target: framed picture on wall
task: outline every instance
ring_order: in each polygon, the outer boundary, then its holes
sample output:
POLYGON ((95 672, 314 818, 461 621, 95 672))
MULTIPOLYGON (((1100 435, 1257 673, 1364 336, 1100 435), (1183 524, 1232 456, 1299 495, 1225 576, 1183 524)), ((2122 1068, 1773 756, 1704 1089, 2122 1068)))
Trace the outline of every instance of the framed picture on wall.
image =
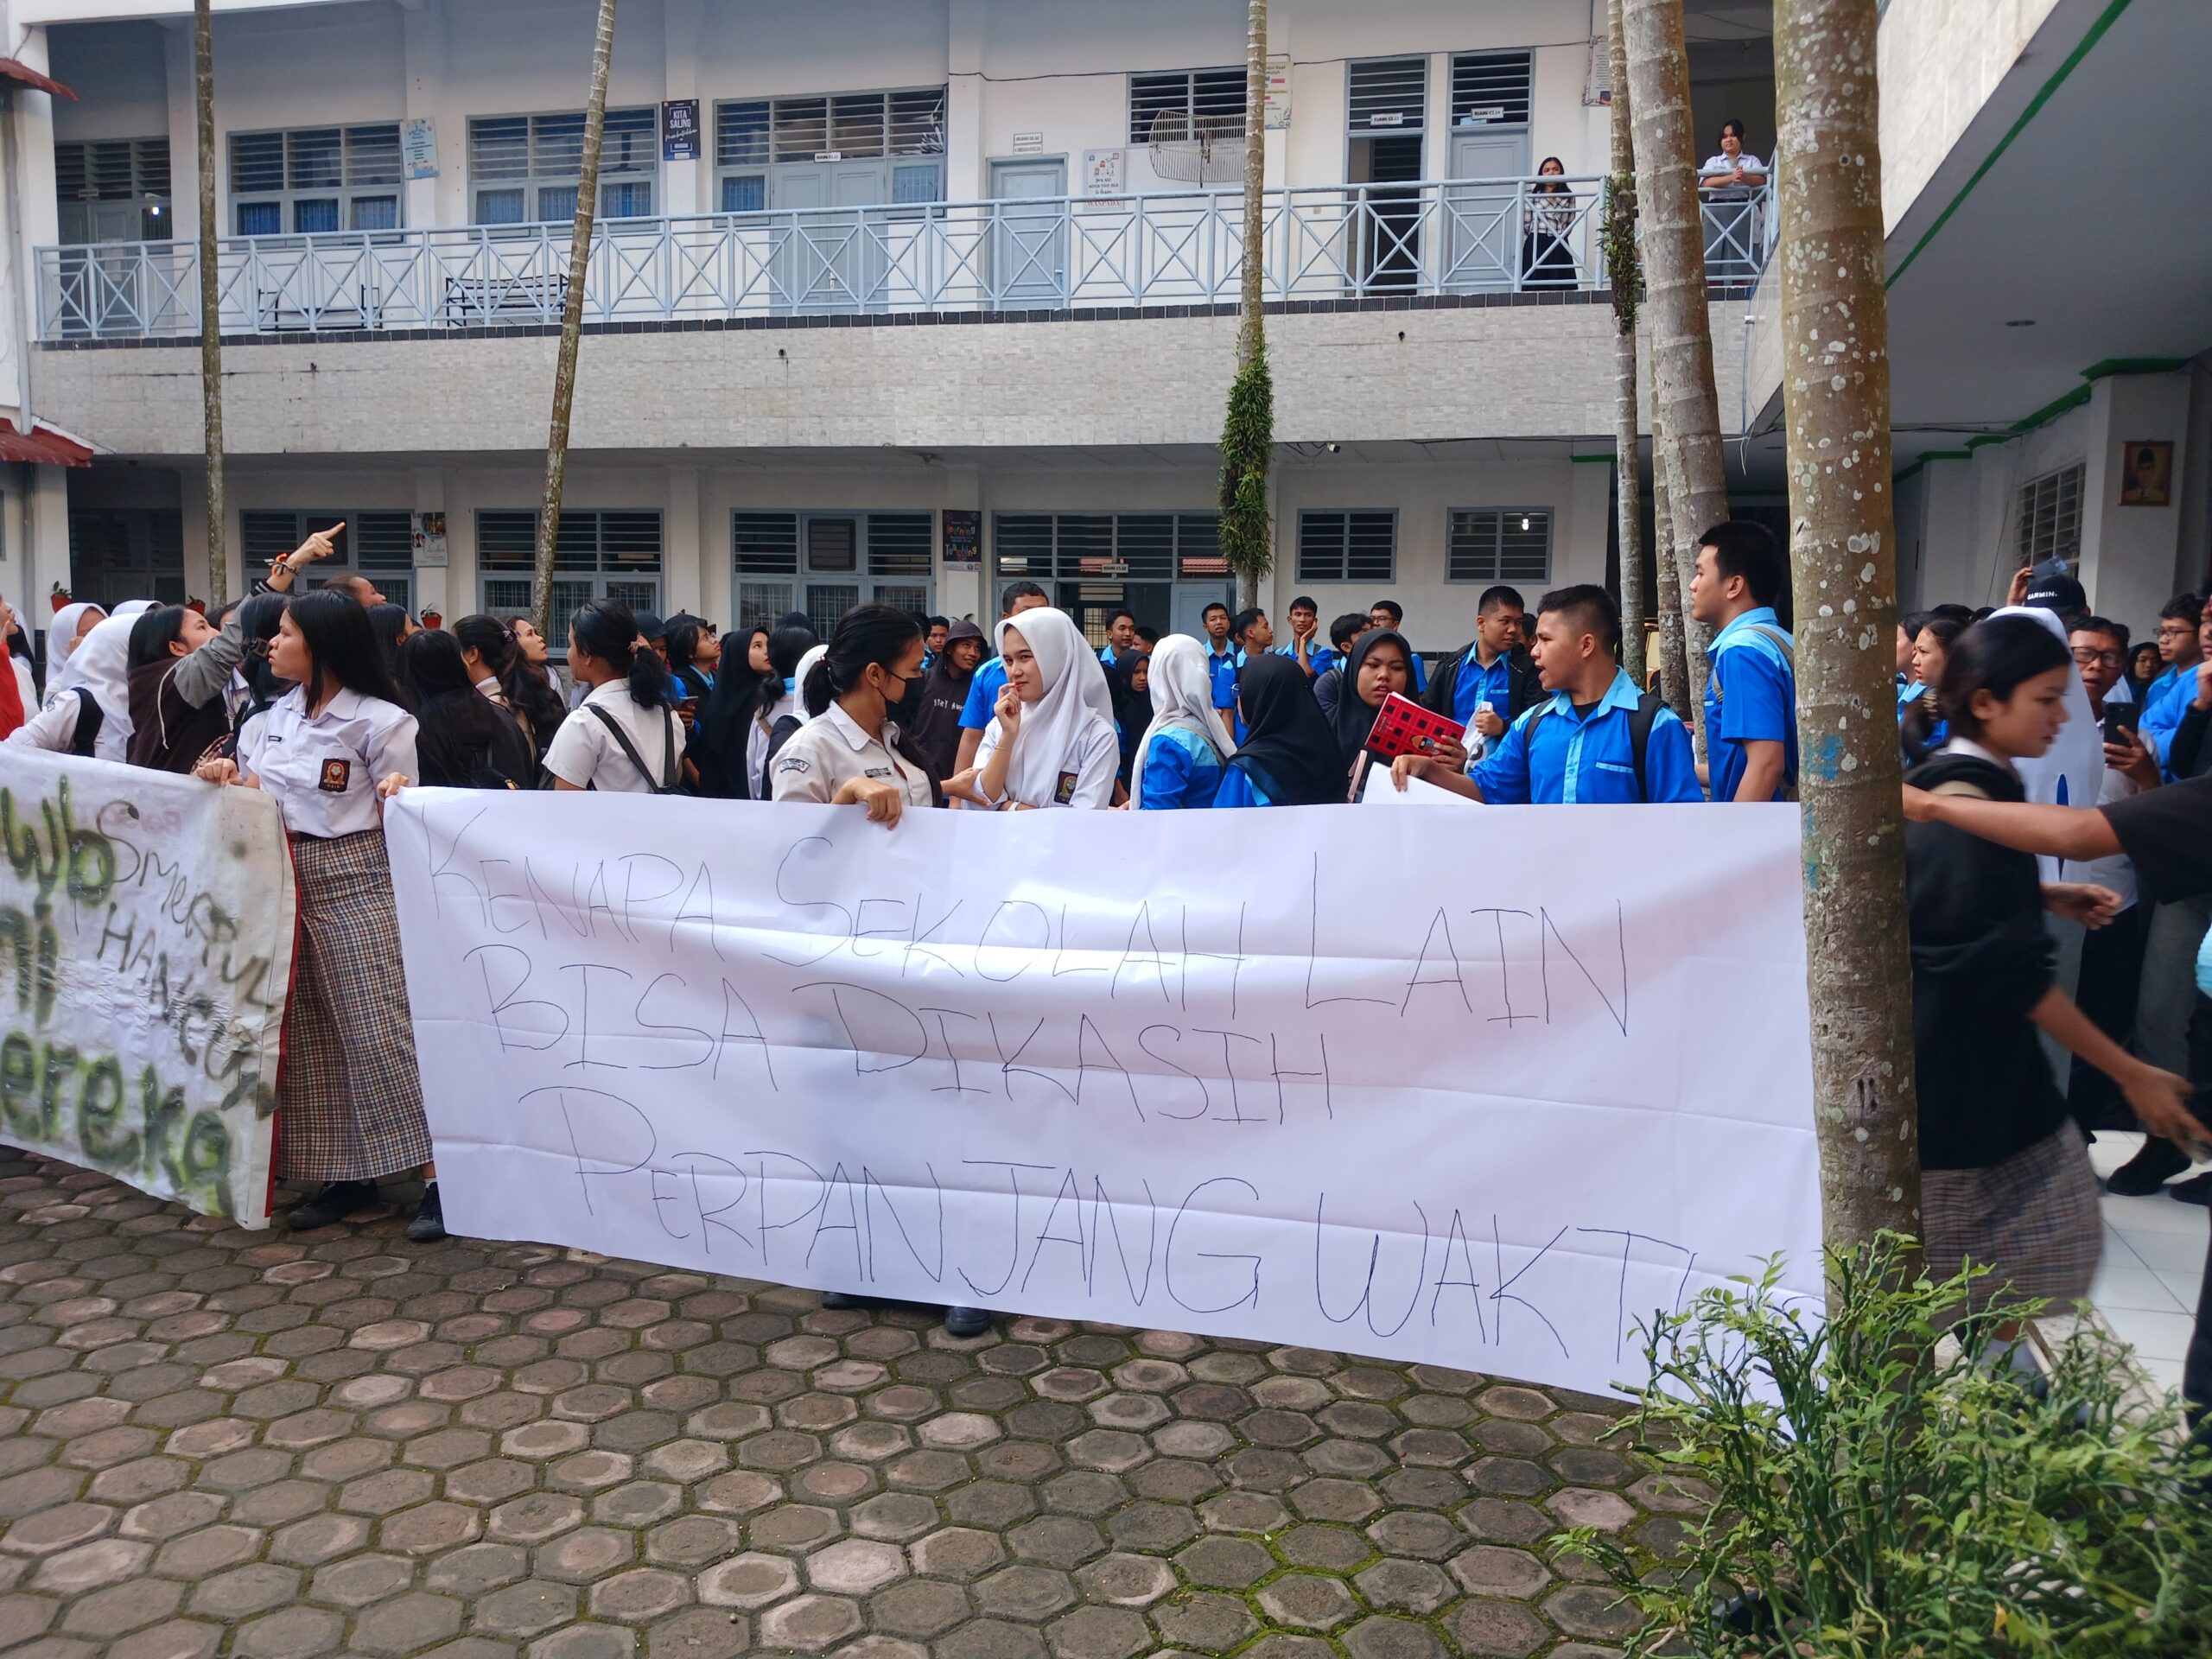
POLYGON ((2170 505, 2174 444, 2169 441, 2127 441, 2122 446, 2119 505, 2163 507, 2170 505))

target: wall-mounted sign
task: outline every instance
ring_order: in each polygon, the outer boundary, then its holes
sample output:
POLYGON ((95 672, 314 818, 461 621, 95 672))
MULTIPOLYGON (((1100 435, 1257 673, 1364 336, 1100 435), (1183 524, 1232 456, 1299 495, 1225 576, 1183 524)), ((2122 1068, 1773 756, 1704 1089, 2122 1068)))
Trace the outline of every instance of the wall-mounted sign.
POLYGON ((2120 505, 2164 507, 2171 505, 2174 443, 2170 441, 2127 441, 2122 444, 2120 505))
POLYGON ((1401 111, 1374 111, 1370 117, 1370 127, 1398 127, 1404 124, 1404 113, 1401 111))
POLYGON ((1287 54, 1270 57, 1268 61, 1263 97, 1263 124, 1266 130, 1287 130, 1291 124, 1290 58, 1287 54))
POLYGON ((1027 154, 1041 153, 1043 147, 1043 134, 1039 131, 1017 132, 1013 135, 1012 146, 1013 152, 1016 154, 1027 154))
POLYGON ((1126 149, 1116 149, 1084 150, 1083 157, 1083 175, 1085 195, 1092 199, 1119 195, 1124 190, 1126 173, 1126 149))
POLYGON ((981 511, 945 509, 941 513, 942 566, 946 569, 977 570, 981 568, 981 511))
POLYGON ((664 161, 696 160, 702 157, 701 101, 695 98, 664 101, 661 108, 661 133, 664 161))
POLYGON ((436 149, 433 124, 429 118, 416 118, 404 122, 402 130, 404 166, 406 177, 410 180, 431 179, 438 175, 436 149))
POLYGON ((447 514, 442 511, 415 512, 411 516, 412 562, 416 569, 443 569, 448 566, 447 514))

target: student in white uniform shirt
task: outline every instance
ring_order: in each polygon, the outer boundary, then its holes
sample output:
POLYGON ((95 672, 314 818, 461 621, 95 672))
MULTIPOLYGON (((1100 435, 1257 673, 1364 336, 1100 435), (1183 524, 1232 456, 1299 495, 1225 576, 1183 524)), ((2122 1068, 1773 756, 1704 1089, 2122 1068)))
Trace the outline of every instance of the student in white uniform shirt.
POLYGON ((1073 620, 1058 609, 1043 606, 997 624, 998 651, 1008 677, 977 753, 972 798, 997 810, 1065 807, 1104 809, 1112 803, 1120 752, 1103 668, 1073 620))
POLYGON ((299 931, 276 1103, 276 1176, 325 1184, 286 1217, 294 1231, 322 1227, 376 1204, 378 1179, 419 1167, 426 1185, 407 1236, 426 1242, 445 1236, 424 1111, 382 823, 382 803, 417 777, 416 721, 405 709, 366 611, 344 590, 323 589, 290 601, 270 652, 270 667, 294 688, 242 728, 236 759, 203 761, 196 775, 211 781, 258 788, 276 798, 289 836, 296 882, 299 931))
POLYGON ((790 736, 769 766, 773 800, 863 805, 870 820, 895 826, 906 809, 934 807, 940 798, 926 760, 893 715, 915 701, 908 693, 921 683, 925 633, 912 614, 896 607, 870 602, 847 611, 807 674, 803 690, 810 720, 790 736))
POLYGON ((45 705, 6 739, 9 743, 126 763, 132 731, 128 691, 129 645, 138 612, 119 609, 96 624, 76 645, 49 690, 45 705))
POLYGON ((820 643, 810 628, 785 624, 776 628, 768 639, 769 672, 758 689, 758 702, 746 721, 746 772, 752 799, 772 799, 772 785, 767 769, 772 752, 778 747, 777 729, 782 724, 785 741, 794 727, 804 722, 806 716, 799 692, 803 671, 819 657, 820 643))
POLYGON ((669 675, 656 653, 639 648, 638 623, 630 609, 612 600, 598 599, 582 606, 571 617, 569 668, 578 685, 590 688, 578 709, 563 723, 544 759, 557 789, 657 794, 673 793, 681 780, 684 734, 669 699, 669 675))

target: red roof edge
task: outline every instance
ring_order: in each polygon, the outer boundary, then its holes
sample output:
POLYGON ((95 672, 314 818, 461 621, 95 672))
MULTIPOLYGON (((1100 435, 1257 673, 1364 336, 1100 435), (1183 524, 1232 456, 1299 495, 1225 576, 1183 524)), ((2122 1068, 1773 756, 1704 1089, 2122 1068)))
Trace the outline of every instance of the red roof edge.
POLYGON ((10 421, 0 418, 0 461, 72 467, 90 466, 94 453, 89 448, 35 423, 30 434, 25 435, 10 421))
POLYGON ((32 69, 14 58, 0 59, 0 77, 54 96, 77 101, 77 95, 67 86, 32 69))

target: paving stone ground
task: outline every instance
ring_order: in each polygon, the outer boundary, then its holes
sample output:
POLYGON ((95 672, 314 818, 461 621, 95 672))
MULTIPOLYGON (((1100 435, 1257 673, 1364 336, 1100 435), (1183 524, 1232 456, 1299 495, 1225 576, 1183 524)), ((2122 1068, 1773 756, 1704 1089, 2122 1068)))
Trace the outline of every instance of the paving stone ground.
POLYGON ((1608 1591, 1535 1548, 1560 1523, 1592 1522, 1662 1546, 1688 1505, 1601 1437, 1618 1408, 1604 1401, 1460 1373, 1313 1351, 1022 1318, 958 1342, 921 1311, 823 1312, 812 1293, 528 1245, 406 1243, 398 1215, 304 1236, 248 1232, 156 1202, 99 1175, 0 1150, 0 1651, 19 1659, 312 1659, 325 1655, 487 1659, 716 1659, 753 1651, 858 1659, 1109 1659, 1249 1653, 1258 1659, 1442 1659, 1451 1655, 1599 1659, 1630 1624, 1608 1591))

